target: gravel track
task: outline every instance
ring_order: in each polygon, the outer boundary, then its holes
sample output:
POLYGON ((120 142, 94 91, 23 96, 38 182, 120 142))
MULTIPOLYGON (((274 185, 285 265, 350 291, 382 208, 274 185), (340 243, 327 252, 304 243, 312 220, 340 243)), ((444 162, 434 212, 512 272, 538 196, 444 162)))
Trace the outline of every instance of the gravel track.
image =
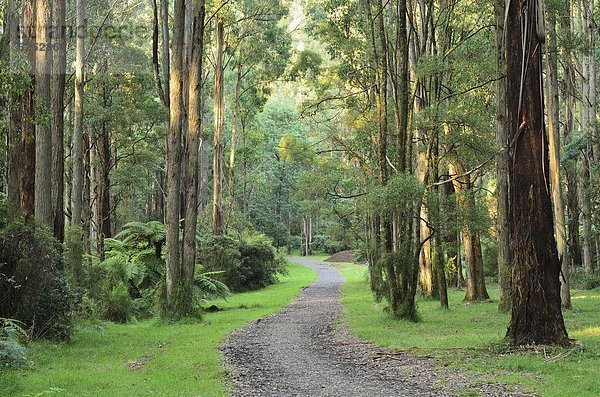
POLYGON ((394 353, 353 338, 342 328, 334 327, 341 312, 340 291, 343 279, 338 269, 307 258, 290 258, 295 262, 318 271, 319 278, 313 285, 305 289, 299 298, 284 310, 270 317, 259 320, 232 334, 222 347, 232 384, 232 396, 446 396, 455 395, 453 389, 476 388, 481 396, 522 396, 522 393, 509 392, 503 385, 480 383, 454 372, 439 370, 434 360, 401 353, 394 353))

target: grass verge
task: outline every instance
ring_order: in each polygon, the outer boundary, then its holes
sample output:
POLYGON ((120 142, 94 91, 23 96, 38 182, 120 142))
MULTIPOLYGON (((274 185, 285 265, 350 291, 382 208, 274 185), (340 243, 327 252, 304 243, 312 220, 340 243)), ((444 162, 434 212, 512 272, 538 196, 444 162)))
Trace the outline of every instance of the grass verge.
POLYGON ((0 396, 39 396, 54 395, 77 396, 140 396, 149 395, 172 396, 219 396, 228 394, 223 384, 224 376, 219 346, 229 333, 256 319, 267 316, 280 310, 299 294, 301 288, 313 282, 317 276, 314 271, 295 264, 289 264, 289 274, 281 278, 279 283, 259 291, 237 294, 224 301, 215 301, 216 305, 225 310, 215 313, 206 313, 202 323, 159 325, 153 319, 125 325, 105 323, 100 326, 82 326, 76 333, 73 341, 68 344, 38 342, 31 344, 29 358, 35 362, 35 370, 10 370, 0 371, 0 396))
POLYGON ((385 313, 381 304, 375 303, 366 280, 366 270, 364 266, 344 264, 340 267, 346 281, 342 291, 342 302, 346 309, 344 319, 352 333, 362 339, 397 350, 407 350, 417 354, 433 355, 442 362, 460 370, 478 372, 491 381, 522 385, 527 389, 544 396, 600 396, 600 289, 588 291, 572 290, 574 309, 563 311, 570 337, 581 341, 583 349, 576 349, 566 357, 551 361, 563 350, 551 349, 532 352, 507 353, 501 343, 511 316, 497 312, 498 292, 497 284, 487 286, 493 301, 463 305, 464 291, 449 290, 450 311, 442 310, 436 300, 419 300, 418 309, 423 321, 416 323, 394 320, 385 313))

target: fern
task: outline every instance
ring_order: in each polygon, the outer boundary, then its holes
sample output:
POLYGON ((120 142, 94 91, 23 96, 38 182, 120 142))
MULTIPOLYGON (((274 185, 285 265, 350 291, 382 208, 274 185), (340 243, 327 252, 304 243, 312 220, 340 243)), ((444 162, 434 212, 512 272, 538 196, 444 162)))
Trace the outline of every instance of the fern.
POLYGON ((222 272, 209 272, 207 273, 196 273, 194 281, 194 293, 197 298, 205 301, 220 298, 226 299, 231 293, 228 287, 223 283, 211 277, 217 275, 224 273, 222 272))

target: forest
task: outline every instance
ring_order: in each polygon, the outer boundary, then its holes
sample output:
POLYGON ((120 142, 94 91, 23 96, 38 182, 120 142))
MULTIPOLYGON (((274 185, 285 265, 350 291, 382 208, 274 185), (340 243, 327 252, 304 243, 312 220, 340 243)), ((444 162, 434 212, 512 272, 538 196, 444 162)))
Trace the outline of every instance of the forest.
POLYGON ((597 99, 600 5, 591 0, 0 0, 0 396, 80 395, 350 395, 598 396, 600 392, 600 127, 597 99))

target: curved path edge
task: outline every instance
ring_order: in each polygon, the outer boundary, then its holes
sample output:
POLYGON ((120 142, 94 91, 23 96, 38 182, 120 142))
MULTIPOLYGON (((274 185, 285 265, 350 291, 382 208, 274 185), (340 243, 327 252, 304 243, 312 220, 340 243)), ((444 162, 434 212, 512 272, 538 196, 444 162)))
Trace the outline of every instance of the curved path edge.
POLYGON ((319 278, 312 285, 304 289, 298 298, 281 311, 264 319, 260 319, 233 333, 221 346, 225 361, 226 370, 232 385, 232 395, 239 396, 452 396, 466 389, 477 390, 481 396, 527 396, 528 394, 512 390, 501 384, 483 382, 455 371, 441 370, 435 359, 394 352, 374 345, 351 336, 344 326, 337 326, 343 308, 340 302, 340 289, 344 279, 335 267, 312 259, 295 257, 287 259, 317 271, 319 278))

